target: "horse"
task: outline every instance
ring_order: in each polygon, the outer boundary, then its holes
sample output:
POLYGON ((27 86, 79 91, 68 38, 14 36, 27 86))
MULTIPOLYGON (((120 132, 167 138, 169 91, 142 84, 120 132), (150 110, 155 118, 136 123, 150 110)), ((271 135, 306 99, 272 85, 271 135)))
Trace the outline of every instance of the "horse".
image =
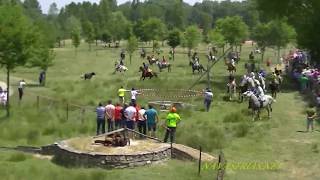
POLYGON ((231 63, 227 63, 228 68, 226 69, 228 70, 230 74, 234 74, 236 71, 236 66, 235 65, 231 63))
POLYGON ((229 97, 229 101, 232 101, 233 99, 236 95, 236 89, 237 85, 236 85, 235 81, 232 82, 227 84, 227 90, 228 88, 227 92, 229 97))
POLYGON ((115 64, 115 72, 114 73, 118 72, 116 71, 121 72, 126 72, 128 69, 126 66, 118 64, 115 64))
POLYGON ((90 72, 92 73, 86 73, 80 77, 83 78, 81 79, 88 80, 92 79, 92 77, 96 75, 95 72, 90 72))
POLYGON ((254 122, 255 118, 256 117, 260 119, 260 112, 263 108, 267 109, 268 114, 268 118, 271 118, 272 106, 273 103, 277 101, 272 97, 269 95, 264 95, 263 99, 265 100, 262 102, 260 102, 260 101, 256 95, 251 91, 247 91, 244 93, 243 94, 249 98, 249 108, 253 109, 252 110, 252 114, 253 120, 254 122))
POLYGON ((147 59, 149 63, 151 66, 157 62, 159 60, 154 58, 155 57, 147 56, 147 59))
POLYGON ((199 64, 197 64, 191 61, 190 62, 192 67, 192 68, 193 75, 195 71, 198 71, 198 73, 203 73, 201 72, 206 71, 202 64, 197 63, 199 64))
POLYGON ((142 73, 140 80, 143 79, 141 80, 145 80, 146 77, 149 77, 150 80, 152 77, 157 77, 157 73, 150 71, 152 72, 146 72, 146 71, 141 65, 139 68, 139 72, 143 72, 142 73))
POLYGON ((157 66, 158 65, 160 73, 161 71, 162 73, 162 69, 168 68, 168 72, 171 72, 171 64, 167 62, 168 63, 164 63, 157 61, 156 62, 157 66))

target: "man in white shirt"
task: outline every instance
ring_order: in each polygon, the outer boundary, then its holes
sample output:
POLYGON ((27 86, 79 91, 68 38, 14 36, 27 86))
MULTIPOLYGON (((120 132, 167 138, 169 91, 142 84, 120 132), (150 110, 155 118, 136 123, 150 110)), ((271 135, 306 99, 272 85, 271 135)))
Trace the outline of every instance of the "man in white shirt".
POLYGON ((136 99, 137 95, 141 94, 138 92, 139 91, 134 88, 132 88, 131 93, 131 102, 135 104, 136 103, 136 99))
POLYGON ((21 102, 24 92, 23 94, 24 87, 26 84, 24 80, 22 80, 20 81, 19 82, 18 90, 19 94, 19 99, 21 102))
POLYGON ((115 106, 113 105, 111 100, 109 100, 108 103, 109 104, 105 107, 106 111, 106 115, 108 128, 108 132, 110 132, 114 130, 114 118, 115 110, 115 106))
POLYGON ((205 109, 208 113, 209 111, 213 97, 213 95, 212 91, 208 88, 207 88, 204 93, 204 101, 205 109))
MULTIPOLYGON (((131 129, 133 130, 134 128, 134 122, 137 114, 137 110, 136 109, 133 105, 135 104, 131 103, 130 103, 129 107, 126 108, 124 112, 126 119, 126 128, 131 129)), ((133 134, 131 133, 129 133, 129 137, 132 138, 133 138, 133 134)))
MULTIPOLYGON (((146 135, 146 131, 147 127, 146 124, 146 120, 144 116, 144 115, 146 111, 144 107, 140 107, 142 108, 138 111, 138 120, 137 124, 139 132, 145 135, 146 135)), ((143 136, 140 136, 140 138, 143 138, 143 136)))

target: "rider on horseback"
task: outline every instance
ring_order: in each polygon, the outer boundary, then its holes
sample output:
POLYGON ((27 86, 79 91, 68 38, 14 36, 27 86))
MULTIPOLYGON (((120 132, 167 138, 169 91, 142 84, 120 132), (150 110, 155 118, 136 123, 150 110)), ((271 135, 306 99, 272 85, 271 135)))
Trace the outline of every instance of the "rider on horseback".
POLYGON ((146 63, 143 62, 144 74, 145 76, 146 74, 151 72, 151 70, 146 63))
POLYGON ((260 81, 256 81, 256 87, 255 91, 256 95, 258 98, 260 102, 260 107, 263 107, 263 103, 265 100, 265 96, 264 91, 259 82, 260 81))

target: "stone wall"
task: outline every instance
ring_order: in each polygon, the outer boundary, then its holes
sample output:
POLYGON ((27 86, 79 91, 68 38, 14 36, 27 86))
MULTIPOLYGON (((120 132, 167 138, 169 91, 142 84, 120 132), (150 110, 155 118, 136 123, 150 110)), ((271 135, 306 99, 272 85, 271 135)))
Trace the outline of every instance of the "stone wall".
POLYGON ((154 163, 163 161, 169 159, 171 156, 171 151, 169 147, 163 148, 153 152, 144 153, 132 155, 108 155, 99 153, 95 153, 89 152, 90 153, 80 152, 65 146, 55 143, 57 144, 42 147, 42 154, 47 155, 54 155, 53 161, 58 164, 69 167, 69 166, 76 167, 95 167, 108 169, 111 168, 123 168, 141 166, 154 163))

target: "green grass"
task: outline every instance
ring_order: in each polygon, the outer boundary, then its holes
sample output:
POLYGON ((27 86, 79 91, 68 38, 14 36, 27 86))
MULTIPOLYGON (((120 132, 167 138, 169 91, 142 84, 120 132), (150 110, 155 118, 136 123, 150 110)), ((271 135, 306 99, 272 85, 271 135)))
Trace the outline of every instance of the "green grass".
MULTIPOLYGON (((16 92, 12 100, 12 117, 8 119, 2 118, 0 122, 0 146, 11 146, 24 145, 37 146, 49 144, 56 141, 73 137, 95 135, 95 115, 92 109, 88 108, 82 116, 80 113, 80 109, 70 104, 84 105, 89 107, 96 106, 99 101, 105 102, 109 99, 117 101, 117 89, 122 85, 128 89, 132 87, 161 89, 160 95, 168 94, 165 89, 187 89, 198 79, 199 75, 192 75, 191 69, 188 64, 188 60, 185 54, 177 54, 173 66, 171 74, 165 71, 160 74, 158 79, 139 81, 140 75, 137 68, 143 63, 136 52, 131 66, 127 60, 129 71, 124 74, 113 74, 115 60, 119 57, 120 49, 110 49, 96 48, 100 50, 89 52, 85 43, 81 46, 76 57, 73 48, 67 43, 67 47, 55 50, 56 54, 55 64, 48 70, 46 87, 26 87, 26 95, 19 106, 16 92), (97 73, 96 77, 90 81, 86 81, 79 79, 81 74, 92 71, 97 73), (40 98, 40 106, 38 110, 36 95, 52 97, 58 101, 53 102, 45 98, 40 98), (66 117, 66 103, 69 105, 68 121, 66 117)), ((213 68, 212 81, 214 97, 212 109, 209 113, 203 112, 202 97, 198 97, 187 99, 174 99, 197 105, 194 109, 181 112, 182 122, 177 129, 177 142, 197 148, 201 146, 205 151, 216 155, 222 148, 224 152, 228 162, 255 162, 276 161, 281 163, 281 169, 273 171, 233 170, 228 170, 225 179, 319 179, 317 172, 320 167, 318 161, 320 157, 319 150, 319 132, 309 133, 300 133, 296 131, 305 131, 305 104, 300 96, 293 88, 288 86, 278 97, 271 120, 267 118, 266 112, 262 112, 262 121, 252 122, 247 109, 247 103, 228 102, 223 100, 226 90, 227 71, 222 60, 213 68)), ((35 158, 34 156, 15 152, 1 150, 0 157, 0 174, 3 179, 124 179, 184 179, 214 179, 217 173, 213 170, 203 171, 202 176, 197 177, 197 164, 193 162, 185 162, 174 160, 157 165, 121 170, 81 169, 82 168, 71 169, 58 166, 47 160, 35 158)), ((23 78, 30 83, 36 82, 39 70, 34 68, 17 68, 12 75, 12 86, 16 87, 18 81, 23 78)), ((237 75, 243 74, 243 68, 252 46, 244 46, 242 56, 237 75)), ((139 96, 138 100, 143 105, 152 100, 161 100, 160 98, 139 96)), ((206 82, 204 77, 193 89, 200 90, 205 88, 206 82)), ((265 59, 270 58, 276 61, 273 51, 268 49, 265 59)), ((163 138, 164 129, 159 126, 158 137, 163 138)), ((166 114, 161 112, 160 116, 163 124, 166 114)), ((4 70, 0 74, 0 80, 5 80, 4 70)), ((205 66, 206 58, 201 55, 201 61, 205 66)), ((199 50, 203 51, 207 48, 202 44, 199 50)), ((0 110, 0 118, 5 114, 4 110, 0 110)), ((164 47, 164 52, 168 52, 168 47, 164 47)), ((154 65, 153 70, 159 71, 154 65)))

